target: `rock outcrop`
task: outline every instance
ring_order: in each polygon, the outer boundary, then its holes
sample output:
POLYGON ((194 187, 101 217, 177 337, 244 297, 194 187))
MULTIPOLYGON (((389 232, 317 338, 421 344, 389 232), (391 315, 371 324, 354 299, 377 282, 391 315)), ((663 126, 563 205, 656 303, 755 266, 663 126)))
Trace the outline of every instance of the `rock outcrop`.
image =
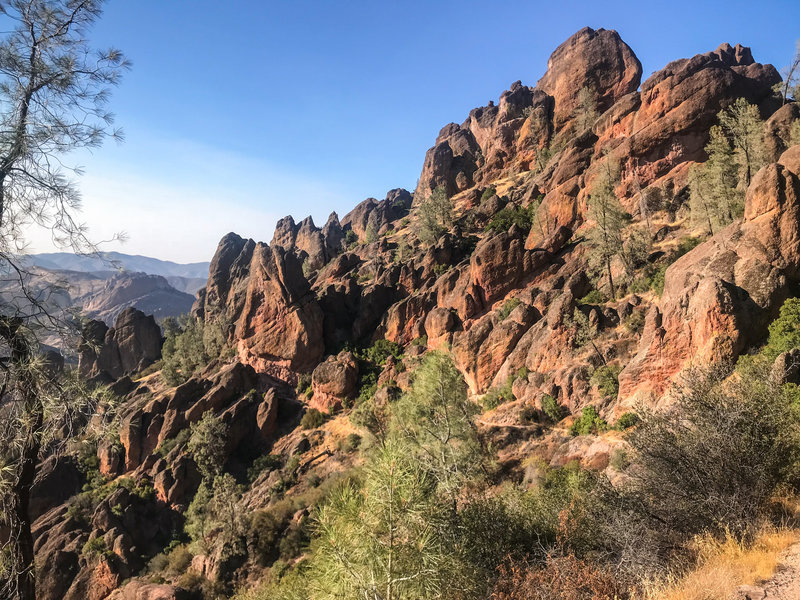
POLYGON ((762 339, 767 325, 789 293, 790 287, 800 281, 800 147, 792 147, 777 161, 757 173, 747 193, 744 218, 713 237, 678 260, 666 272, 664 290, 660 304, 649 311, 638 354, 620 375, 620 397, 655 399, 665 392, 676 376, 688 365, 735 359, 748 346, 762 339))
POLYGON ((574 118, 580 103, 579 96, 582 89, 587 88, 596 103, 596 111, 602 113, 623 97, 637 90, 641 81, 642 69, 640 62, 631 49, 620 37, 616 31, 602 29, 594 30, 586 26, 561 44, 550 56, 546 74, 537 82, 537 89, 554 98, 554 129, 559 131, 574 118))
POLYGON ((118 315, 114 327, 109 328, 101 321, 90 321, 84 329, 84 341, 80 350, 79 370, 84 377, 115 379, 140 371, 160 358, 162 341, 161 331, 152 315, 148 316, 138 309, 127 308, 118 315))

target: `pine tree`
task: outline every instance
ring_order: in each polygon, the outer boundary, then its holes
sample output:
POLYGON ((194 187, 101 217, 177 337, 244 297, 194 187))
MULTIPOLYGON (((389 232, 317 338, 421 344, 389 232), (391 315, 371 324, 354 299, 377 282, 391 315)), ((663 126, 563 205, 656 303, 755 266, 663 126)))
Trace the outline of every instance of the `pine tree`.
POLYGON ((718 120, 721 128, 732 143, 734 152, 740 167, 740 185, 746 190, 749 186, 753 175, 765 162, 766 155, 763 138, 764 126, 757 106, 750 104, 743 98, 738 98, 733 104, 718 113, 718 120))
POLYGON ((443 518, 433 495, 434 483, 404 443, 395 439, 379 448, 366 466, 363 487, 349 483, 333 494, 329 501, 317 510, 315 517, 318 536, 312 546, 313 556, 309 574, 310 597, 319 600, 346 598, 363 598, 387 600, 419 600, 439 597, 439 592, 446 585, 448 556, 437 533, 443 518))
POLYGON ((451 202, 444 187, 439 185, 427 198, 422 200, 418 207, 419 223, 418 238, 425 244, 432 245, 453 225, 453 210, 451 202))
POLYGON ((689 173, 691 210, 696 222, 708 228, 709 235, 713 235, 715 228, 724 227, 742 215, 744 204, 744 195, 740 185, 735 153, 722 128, 714 125, 710 131, 710 140, 705 149, 709 158, 704 164, 692 166, 689 173))
POLYGON ((463 486, 481 475, 483 467, 483 451, 474 422, 474 417, 479 411, 478 405, 468 399, 466 382, 448 354, 441 351, 428 353, 421 364, 415 371, 413 387, 397 402, 392 411, 392 431, 409 442, 415 458, 433 478, 438 493, 449 499, 451 506, 455 511, 458 492, 463 486))
POLYGON ((594 90, 588 86, 584 86, 579 90, 578 97, 578 102, 575 113, 576 124, 577 132, 580 133, 592 127, 597 120, 599 116, 597 109, 597 99, 594 90))
POLYGON ((588 238, 592 251, 591 260, 605 270, 609 285, 611 298, 616 298, 616 290, 612 274, 611 265, 613 258, 621 253, 624 244, 623 231, 630 219, 629 215, 624 209, 617 198, 615 190, 615 184, 618 179, 618 167, 609 160, 605 164, 603 169, 593 187, 589 197, 589 217, 594 223, 588 234, 588 238))

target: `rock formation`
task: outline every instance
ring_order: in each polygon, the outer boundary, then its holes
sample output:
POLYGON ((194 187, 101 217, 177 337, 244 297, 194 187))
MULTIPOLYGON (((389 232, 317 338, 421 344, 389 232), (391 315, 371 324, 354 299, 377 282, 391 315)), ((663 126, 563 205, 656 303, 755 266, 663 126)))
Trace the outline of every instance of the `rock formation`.
POLYGON ((91 378, 95 377, 117 379, 125 375, 137 372, 148 366, 160 358, 162 340, 160 327, 156 323, 152 315, 147 316, 140 310, 133 308, 125 308, 117 317, 114 327, 109 328, 101 321, 90 321, 84 328, 84 342, 81 347, 79 370, 84 377, 91 378))

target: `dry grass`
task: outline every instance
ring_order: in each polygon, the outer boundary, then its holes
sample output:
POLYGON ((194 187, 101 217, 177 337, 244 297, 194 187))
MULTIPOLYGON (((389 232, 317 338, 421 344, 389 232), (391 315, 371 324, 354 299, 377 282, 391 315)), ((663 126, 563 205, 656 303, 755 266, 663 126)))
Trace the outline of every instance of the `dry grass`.
POLYGON ((718 540, 708 536, 699 537, 695 542, 698 555, 697 565, 693 569, 679 577, 672 577, 651 586, 647 596, 651 600, 728 600, 739 586, 756 584, 770 578, 775 572, 778 566, 781 553, 798 540, 799 531, 795 529, 770 527, 763 529, 752 543, 746 545, 729 535, 724 540, 718 540))

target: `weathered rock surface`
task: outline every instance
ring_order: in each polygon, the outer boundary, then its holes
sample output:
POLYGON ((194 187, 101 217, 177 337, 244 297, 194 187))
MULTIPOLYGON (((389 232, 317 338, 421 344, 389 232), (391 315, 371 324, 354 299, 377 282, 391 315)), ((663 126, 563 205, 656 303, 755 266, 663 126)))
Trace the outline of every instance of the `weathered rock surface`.
POLYGON ((312 386, 313 396, 309 404, 313 407, 326 412, 341 406, 342 399, 351 397, 355 392, 358 379, 358 366, 354 355, 349 352, 342 352, 335 356, 330 356, 316 367, 312 374, 312 386))
POLYGON ((638 353, 620 376, 620 395, 624 398, 646 397, 651 399, 659 396, 667 389, 678 373, 690 363, 699 364, 733 359, 749 345, 759 341, 789 291, 789 287, 800 279, 800 163, 796 147, 785 152, 779 162, 765 167, 757 173, 747 193, 744 218, 713 237, 675 262, 666 272, 664 291, 660 305, 650 309, 638 353))
POLYGON ((104 323, 97 321, 90 321, 84 329, 85 343, 81 346, 79 369, 82 375, 88 378, 97 377, 115 379, 140 371, 160 358, 162 341, 161 331, 152 315, 148 317, 138 309, 127 308, 118 315, 114 327, 109 329, 104 323))
POLYGON ((641 64, 629 46, 623 42, 616 31, 602 29, 594 30, 586 26, 560 45, 549 58, 547 71, 537 84, 538 89, 554 98, 554 118, 556 131, 562 129, 567 122, 573 119, 579 104, 579 92, 584 87, 589 88, 595 97, 598 111, 603 112, 613 105, 617 100, 638 89, 641 80, 642 70, 641 64))

